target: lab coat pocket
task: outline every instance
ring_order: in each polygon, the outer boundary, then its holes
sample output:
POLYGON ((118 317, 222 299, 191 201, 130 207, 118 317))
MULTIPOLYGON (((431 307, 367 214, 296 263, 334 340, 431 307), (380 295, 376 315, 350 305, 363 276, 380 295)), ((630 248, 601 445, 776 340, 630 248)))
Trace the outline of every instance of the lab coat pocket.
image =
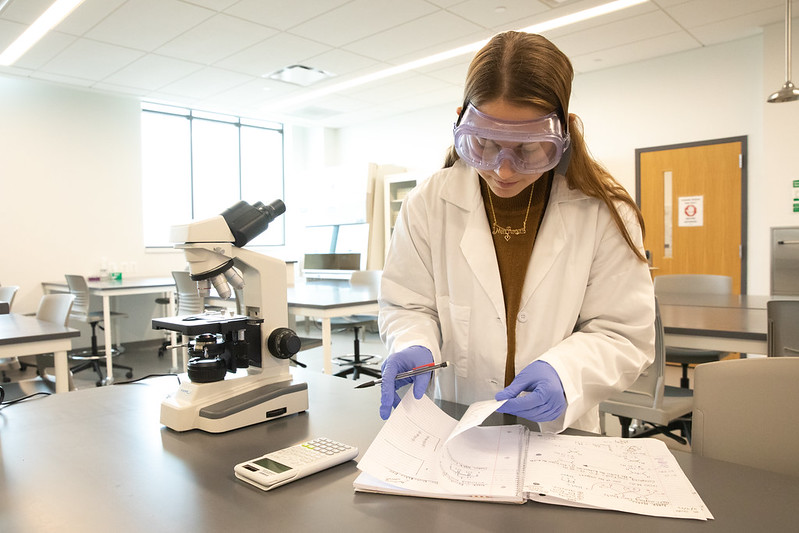
POLYGON ((451 362, 454 366, 455 374, 460 377, 468 377, 468 366, 469 330, 471 307, 451 303, 448 296, 437 297, 437 305, 439 313, 442 337, 442 359, 451 362))

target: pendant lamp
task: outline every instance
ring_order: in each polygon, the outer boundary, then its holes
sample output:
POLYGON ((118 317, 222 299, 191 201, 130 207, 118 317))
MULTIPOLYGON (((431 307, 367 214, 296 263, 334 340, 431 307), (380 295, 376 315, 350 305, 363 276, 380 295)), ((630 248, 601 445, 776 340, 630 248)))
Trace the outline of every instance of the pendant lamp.
POLYGON ((786 81, 781 89, 771 94, 766 101, 769 103, 779 103, 799 100, 799 91, 790 80, 791 76, 791 0, 786 0, 786 81))

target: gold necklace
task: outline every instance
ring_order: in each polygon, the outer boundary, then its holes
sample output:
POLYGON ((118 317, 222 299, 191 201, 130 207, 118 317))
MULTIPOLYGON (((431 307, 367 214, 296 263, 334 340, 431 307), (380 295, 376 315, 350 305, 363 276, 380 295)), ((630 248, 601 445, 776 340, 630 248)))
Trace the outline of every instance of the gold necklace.
POLYGON ((498 224, 494 208, 491 189, 487 186, 489 194, 489 203, 493 219, 492 226, 492 235, 500 234, 503 235, 506 242, 510 240, 511 235, 522 235, 526 234, 526 224, 529 214, 534 187, 532 187, 522 228, 514 229, 509 226, 503 228, 498 224))

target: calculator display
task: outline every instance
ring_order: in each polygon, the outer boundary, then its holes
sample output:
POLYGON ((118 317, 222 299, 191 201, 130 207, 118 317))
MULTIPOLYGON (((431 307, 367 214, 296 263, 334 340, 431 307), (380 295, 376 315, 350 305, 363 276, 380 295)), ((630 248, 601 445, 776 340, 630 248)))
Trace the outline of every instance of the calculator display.
POLYGON ((287 466, 266 457, 263 457, 257 460, 251 462, 255 464, 273 472, 277 473, 281 473, 289 470, 292 468, 287 466))

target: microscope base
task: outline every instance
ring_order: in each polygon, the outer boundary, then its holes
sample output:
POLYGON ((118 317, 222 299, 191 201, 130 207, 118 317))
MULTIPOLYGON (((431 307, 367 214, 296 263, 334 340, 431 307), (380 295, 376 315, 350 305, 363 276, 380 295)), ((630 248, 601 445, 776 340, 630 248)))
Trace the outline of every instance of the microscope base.
POLYGON ((161 423, 175 431, 183 431, 198 429, 213 433, 220 433, 305 411, 308 407, 307 383, 294 383, 290 379, 274 383, 274 379, 268 380, 259 375, 254 375, 211 383, 188 383, 181 385, 177 391, 165 399, 161 405, 161 423))

